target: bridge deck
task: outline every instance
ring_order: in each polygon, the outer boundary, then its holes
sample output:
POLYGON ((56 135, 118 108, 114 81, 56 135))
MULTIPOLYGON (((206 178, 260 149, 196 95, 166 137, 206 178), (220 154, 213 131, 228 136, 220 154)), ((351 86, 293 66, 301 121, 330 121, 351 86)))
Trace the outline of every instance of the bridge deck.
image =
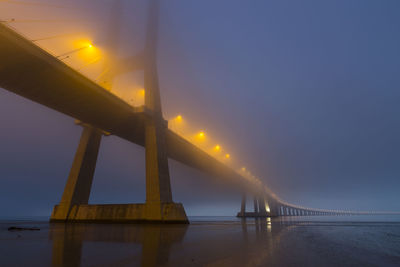
MULTIPOLYGON (((138 145, 144 146, 144 124, 146 116, 151 115, 143 108, 134 108, 96 83, 70 67, 33 43, 3 24, 0 24, 0 87, 36 102, 113 134, 138 145)), ((218 177, 229 179, 242 185, 245 181, 236 172, 168 129, 166 135, 168 153, 169 157, 182 163, 218 177)))

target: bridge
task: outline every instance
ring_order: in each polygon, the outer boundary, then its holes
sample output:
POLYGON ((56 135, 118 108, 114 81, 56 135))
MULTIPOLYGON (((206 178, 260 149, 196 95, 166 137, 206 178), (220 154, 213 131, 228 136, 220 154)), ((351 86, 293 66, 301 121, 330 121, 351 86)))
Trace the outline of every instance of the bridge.
POLYGON ((356 212, 308 208, 286 202, 281 199, 259 180, 246 175, 245 170, 236 170, 211 155, 177 133, 168 128, 168 122, 163 116, 156 62, 158 16, 159 8, 157 0, 150 0, 145 49, 129 61, 120 62, 119 67, 109 72, 107 76, 107 85, 104 78, 101 82, 90 79, 63 61, 70 53, 59 56, 53 55, 12 28, 12 21, 3 21, 0 25, 0 87, 76 119, 83 129, 79 143, 61 200, 55 207, 51 215, 51 221, 92 222, 167 222, 188 223, 183 204, 173 202, 169 173, 168 158, 172 159, 225 181, 243 190, 241 205, 237 217, 245 217, 368 214, 368 212, 356 212), (145 148, 146 170, 146 202, 139 204, 88 204, 101 138, 108 135, 114 135, 145 148), (145 102, 143 106, 134 107, 110 92, 108 86, 116 76, 128 70, 142 70, 144 74, 145 102), (246 197, 254 199, 253 211, 246 211, 246 197))

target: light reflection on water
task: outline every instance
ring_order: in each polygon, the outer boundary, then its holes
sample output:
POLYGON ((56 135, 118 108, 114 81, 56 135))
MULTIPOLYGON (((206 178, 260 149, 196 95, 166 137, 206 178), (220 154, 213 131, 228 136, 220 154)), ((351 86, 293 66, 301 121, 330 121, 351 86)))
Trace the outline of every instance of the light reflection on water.
POLYGON ((190 217, 191 225, 76 224, 50 223, 28 220, 0 220, 0 266, 183 266, 263 266, 267 263, 273 265, 318 265, 323 266, 372 264, 390 266, 396 266, 400 261, 400 217, 362 216, 332 217, 323 216, 319 217, 291 217, 255 219, 240 219, 233 217, 190 217), (34 226, 39 227, 41 231, 7 231, 8 226, 30 227, 34 226))

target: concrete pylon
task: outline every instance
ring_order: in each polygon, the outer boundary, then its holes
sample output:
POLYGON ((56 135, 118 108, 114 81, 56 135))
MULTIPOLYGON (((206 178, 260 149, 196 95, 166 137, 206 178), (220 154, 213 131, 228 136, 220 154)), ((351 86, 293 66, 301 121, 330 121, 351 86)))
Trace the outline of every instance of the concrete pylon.
POLYGON ((269 207, 269 216, 272 217, 276 217, 280 215, 280 208, 274 200, 270 200, 268 201, 269 207))
POLYGON ((258 202, 257 197, 254 197, 254 213, 255 215, 259 213, 258 206, 258 202))
POLYGON ((172 203, 172 195, 171 191, 169 171, 167 154, 165 140, 165 132, 159 122, 150 120, 146 124, 145 134, 146 164, 146 204, 159 203, 172 203))
POLYGON ((245 214, 246 210, 246 193, 243 193, 242 196, 241 209, 241 213, 244 214, 245 214))
POLYGON ((242 194, 241 204, 241 208, 239 212, 237 213, 237 217, 247 217, 248 214, 246 214, 246 194, 244 191, 242 194))
POLYGON ((243 193, 242 196, 241 207, 241 211, 239 212, 243 215, 245 215, 246 209, 246 193, 243 193))
POLYGON ((260 196, 258 199, 258 210, 259 216, 267 216, 266 208, 265 204, 265 200, 264 196, 260 196))
POLYGON ((173 203, 170 181, 166 140, 166 130, 168 126, 162 115, 161 99, 160 94, 158 76, 156 63, 157 53, 158 18, 159 6, 159 0, 151 0, 149 3, 149 12, 147 28, 145 55, 144 76, 145 100, 145 106, 147 110, 151 112, 151 116, 147 119, 145 127, 145 148, 146 170, 146 220, 158 220, 163 221, 170 211, 175 214, 174 221, 188 221, 182 205, 173 203))
POLYGON ((172 203, 172 197, 167 153, 166 148, 165 131, 167 126, 162 117, 162 110, 156 62, 157 40, 159 4, 157 0, 153 0, 149 2, 149 14, 147 27, 146 50, 145 49, 146 59, 144 73, 145 103, 145 107, 152 112, 152 116, 147 120, 145 128, 146 179, 146 204, 172 203))
POLYGON ((51 220, 66 220, 68 217, 70 212, 74 205, 88 204, 94 174, 97 160, 98 153, 102 135, 102 132, 90 126, 83 126, 84 128, 80 140, 78 148, 75 155, 65 188, 59 205, 56 205, 51 216, 51 220))
POLYGON ((159 0, 150 0, 145 50, 144 51, 144 67, 145 106, 147 117, 145 123, 145 147, 146 169, 146 204, 119 204, 97 205, 88 205, 89 194, 96 162, 100 138, 89 138, 93 133, 85 130, 80 144, 83 148, 78 148, 76 159, 66 186, 61 204, 54 208, 51 220, 56 221, 65 220, 72 221, 97 222, 101 221, 110 222, 166 222, 189 223, 181 203, 173 203, 171 190, 166 142, 166 130, 168 126, 162 115, 161 102, 156 62, 158 16, 159 0), (83 175, 76 174, 77 170, 83 170, 83 175))

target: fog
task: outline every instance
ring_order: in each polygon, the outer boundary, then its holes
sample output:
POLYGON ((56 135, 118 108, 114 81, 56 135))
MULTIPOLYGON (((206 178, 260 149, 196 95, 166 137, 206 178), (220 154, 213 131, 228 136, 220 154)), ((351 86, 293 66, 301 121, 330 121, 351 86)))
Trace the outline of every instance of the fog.
MULTIPOLYGON (((169 120, 170 128, 195 143, 198 132, 204 132, 207 140, 196 144, 237 170, 244 167, 261 180, 282 199, 292 203, 314 208, 362 210, 400 210, 398 189, 400 185, 399 143, 400 57, 399 17, 400 3, 394 1, 312 1, 166 0, 161 1, 158 52, 158 69, 164 117, 169 120), (217 154, 212 150, 217 144, 222 149, 217 154), (184 122, 175 122, 179 114, 184 122)), ((147 1, 110 0, 48 1, 0 1, 0 18, 25 36, 39 45, 71 66, 101 84, 107 77, 105 70, 123 66, 122 62, 130 62, 143 50, 146 30, 147 1)), ((0 89, 0 208, 2 216, 49 215, 54 204, 59 203, 82 129, 74 123, 74 119, 0 89)), ((103 137, 90 199, 91 203, 132 203, 145 201, 144 149, 114 136, 103 137)), ((174 201, 183 203, 188 215, 235 215, 240 206, 240 192, 220 183, 213 177, 170 160, 172 190, 174 201)), ((141 71, 130 71, 115 78, 113 84, 102 85, 133 106, 143 105, 143 80, 141 71)))

